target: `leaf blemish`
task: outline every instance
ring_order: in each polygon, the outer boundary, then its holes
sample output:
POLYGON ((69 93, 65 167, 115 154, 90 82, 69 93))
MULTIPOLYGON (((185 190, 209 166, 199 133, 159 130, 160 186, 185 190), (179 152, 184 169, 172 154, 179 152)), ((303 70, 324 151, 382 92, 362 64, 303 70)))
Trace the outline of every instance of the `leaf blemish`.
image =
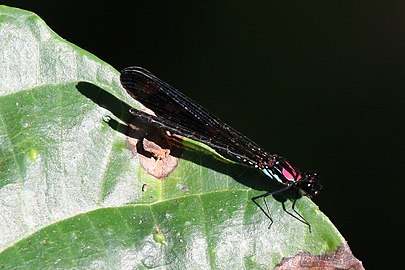
POLYGON ((339 247, 331 254, 313 255, 304 252, 300 253, 293 257, 289 258, 285 258, 274 268, 278 270, 291 269, 343 269, 364 270, 361 261, 355 258, 347 244, 344 244, 339 247))
POLYGON ((129 126, 127 134, 127 144, 132 154, 139 158, 140 163, 147 173, 159 179, 165 178, 167 176, 176 168, 178 163, 179 149, 171 144, 167 134, 163 131, 152 127, 145 126, 144 124, 132 122, 129 126))
POLYGON ((154 241, 160 244, 165 244, 165 237, 164 235, 158 227, 156 224, 153 228, 154 230, 153 237, 154 241))

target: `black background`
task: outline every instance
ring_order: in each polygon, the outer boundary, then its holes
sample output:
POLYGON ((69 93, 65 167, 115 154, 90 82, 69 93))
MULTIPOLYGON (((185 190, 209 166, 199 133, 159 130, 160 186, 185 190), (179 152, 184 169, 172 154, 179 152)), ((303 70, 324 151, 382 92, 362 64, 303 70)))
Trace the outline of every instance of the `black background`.
POLYGON ((403 173, 404 159, 403 155, 405 92, 405 1, 254 1, 198 1, 118 1, 114 2, 84 1, 3 1, 9 5, 23 8, 35 12, 60 36, 97 56, 119 70, 130 65, 143 66, 196 100, 211 111, 270 151, 284 155, 298 167, 304 169, 318 169, 325 187, 315 200, 323 212, 328 215, 348 242, 355 256, 362 260, 366 269, 389 269, 401 264, 404 238, 403 233, 404 225, 402 204, 404 186, 403 173))

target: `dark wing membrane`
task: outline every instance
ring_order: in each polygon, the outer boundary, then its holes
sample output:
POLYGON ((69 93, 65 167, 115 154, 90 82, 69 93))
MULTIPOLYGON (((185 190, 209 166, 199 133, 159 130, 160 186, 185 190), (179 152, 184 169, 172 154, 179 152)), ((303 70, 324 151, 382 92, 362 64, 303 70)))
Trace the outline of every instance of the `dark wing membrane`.
POLYGON ((174 134, 182 135, 197 141, 199 141, 208 145, 215 149, 220 153, 224 153, 234 158, 241 155, 239 151, 232 146, 218 141, 213 137, 209 137, 204 133, 199 132, 198 130, 192 129, 187 126, 177 124, 170 120, 158 116, 154 116, 139 110, 132 110, 131 113, 139 120, 147 124, 152 125, 161 129, 169 131, 174 134))
POLYGON ((153 111, 157 116, 155 117, 146 115, 141 112, 134 112, 134 115, 149 123, 177 134, 200 141, 210 146, 222 154, 226 154, 237 161, 245 159, 253 166, 259 158, 268 155, 258 145, 239 132, 224 123, 218 118, 210 113, 200 105, 195 102, 176 89, 161 80, 145 69, 138 67, 127 67, 121 73, 121 82, 124 87, 131 96, 153 111))
MULTIPOLYGON (((148 108, 154 111, 155 114, 163 118, 165 118, 179 124, 186 122, 192 128, 197 129, 201 129, 201 122, 190 114, 187 110, 170 97, 167 93, 168 92, 166 88, 163 89, 159 84, 159 79, 152 78, 155 77, 144 69, 137 67, 130 67, 125 69, 121 73, 121 82, 124 87, 131 96, 148 108)), ((174 87, 170 87, 169 91, 175 91, 174 87)), ((206 131, 207 136, 210 134, 206 131)))

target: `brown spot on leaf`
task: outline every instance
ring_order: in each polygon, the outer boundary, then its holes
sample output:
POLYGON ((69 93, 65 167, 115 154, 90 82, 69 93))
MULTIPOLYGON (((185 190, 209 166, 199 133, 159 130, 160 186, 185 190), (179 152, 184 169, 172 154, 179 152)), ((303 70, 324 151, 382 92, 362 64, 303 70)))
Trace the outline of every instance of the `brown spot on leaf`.
POLYGON ((331 254, 313 255, 306 253, 300 253, 293 257, 289 258, 285 258, 276 266, 276 270, 298 269, 307 270, 336 270, 334 269, 344 270, 348 269, 353 270, 364 270, 362 263, 358 259, 354 257, 348 245, 344 244, 331 254))
POLYGON ((161 179, 169 175, 176 167, 178 163, 178 156, 180 156, 180 149, 178 146, 178 138, 176 138, 176 143, 172 142, 169 135, 165 131, 133 121, 129 125, 127 141, 127 144, 133 154, 139 158, 141 166, 144 168, 147 173, 157 178, 161 179))
POLYGON ((164 149, 157 144, 152 141, 147 140, 149 139, 144 138, 143 141, 143 149, 148 152, 152 154, 154 159, 164 159, 170 156, 170 149, 164 149))

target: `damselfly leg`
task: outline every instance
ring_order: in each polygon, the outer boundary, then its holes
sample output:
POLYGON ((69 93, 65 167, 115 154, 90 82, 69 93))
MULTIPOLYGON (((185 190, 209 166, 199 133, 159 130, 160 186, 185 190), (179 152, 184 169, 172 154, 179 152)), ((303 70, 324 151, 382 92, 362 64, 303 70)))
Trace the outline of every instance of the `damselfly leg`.
MULTIPOLYGON (((273 223, 273 222, 266 198, 269 196, 271 196, 279 194, 291 188, 292 187, 288 186, 273 192, 267 192, 261 195, 252 198, 252 200, 260 209, 270 221, 270 225, 269 225, 268 229, 270 229, 273 223), (265 208, 263 208, 257 200, 260 199, 262 197, 265 208)), ((297 211, 296 211, 295 207, 299 194, 298 190, 297 189, 297 194, 293 200, 292 209, 296 214, 297 215, 295 215, 287 210, 284 200, 282 203, 283 210, 288 214, 296 219, 301 222, 307 225, 311 234, 312 231, 311 226, 308 221, 306 221, 304 217, 297 211)))

